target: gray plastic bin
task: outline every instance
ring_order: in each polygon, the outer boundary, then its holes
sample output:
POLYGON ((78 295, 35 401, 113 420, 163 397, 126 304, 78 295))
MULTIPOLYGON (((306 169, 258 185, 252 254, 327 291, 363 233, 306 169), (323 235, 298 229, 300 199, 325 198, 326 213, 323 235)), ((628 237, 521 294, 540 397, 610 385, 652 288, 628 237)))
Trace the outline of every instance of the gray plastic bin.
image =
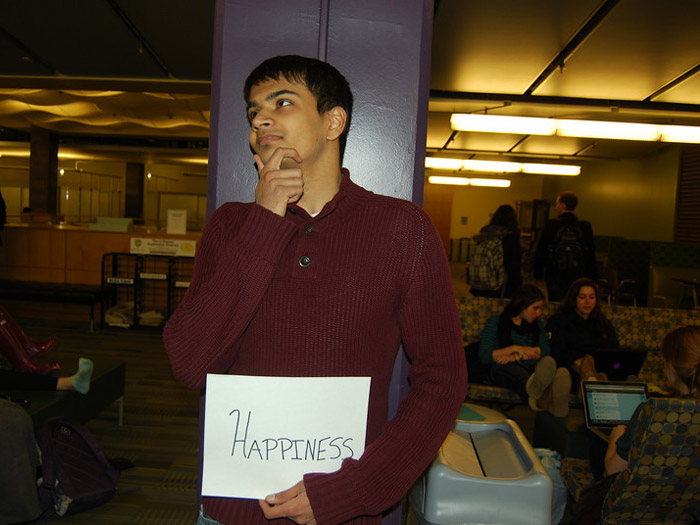
POLYGON ((444 442, 436 458, 428 469, 409 492, 409 501, 421 525, 463 525, 480 524, 519 525, 551 525, 552 482, 545 469, 517 424, 494 411, 473 405, 468 406, 485 417, 480 421, 458 421, 444 442))

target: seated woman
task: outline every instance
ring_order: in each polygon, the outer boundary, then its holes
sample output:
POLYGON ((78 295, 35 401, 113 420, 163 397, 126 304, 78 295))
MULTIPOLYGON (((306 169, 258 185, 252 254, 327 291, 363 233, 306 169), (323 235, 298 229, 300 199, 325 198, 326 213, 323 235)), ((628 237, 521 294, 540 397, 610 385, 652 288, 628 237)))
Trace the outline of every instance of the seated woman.
POLYGON ((479 359, 482 363, 491 365, 490 377, 495 385, 507 388, 517 393, 534 410, 547 410, 559 418, 568 414, 569 395, 571 380, 569 372, 564 368, 558 368, 555 360, 549 355, 549 342, 540 318, 544 302, 544 296, 538 288, 532 285, 525 285, 518 288, 502 313, 489 318, 482 332, 479 347, 479 359))
MULTIPOLYGON (((666 374, 668 379, 675 391, 674 397, 690 398, 700 400, 700 326, 689 325, 677 328, 670 331, 665 335, 661 343, 661 353, 664 361, 666 374)), ((628 426, 619 425, 612 430, 604 460, 606 474, 610 475, 626 470, 632 438, 636 432, 639 412, 643 409, 644 404, 640 404, 632 416, 628 426)))
POLYGON ((597 300, 598 290, 596 283, 589 278, 579 278, 571 284, 557 314, 553 315, 548 321, 546 330, 550 335, 551 354, 559 364, 571 372, 573 385, 577 392, 580 380, 607 380, 605 373, 597 373, 595 366, 595 353, 601 349, 613 349, 619 346, 616 334, 611 322, 605 317, 597 300))

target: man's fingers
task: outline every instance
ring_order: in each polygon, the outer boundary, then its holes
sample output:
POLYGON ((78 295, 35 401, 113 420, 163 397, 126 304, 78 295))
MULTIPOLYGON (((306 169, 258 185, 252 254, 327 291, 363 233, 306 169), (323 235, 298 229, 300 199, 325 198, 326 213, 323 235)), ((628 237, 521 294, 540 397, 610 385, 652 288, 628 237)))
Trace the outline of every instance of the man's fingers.
POLYGON ((263 170, 264 166, 262 160, 258 154, 254 154, 254 159, 259 173, 263 170))
POLYGON ((275 494, 269 495, 264 499, 269 504, 279 505, 284 503, 292 499, 297 496, 304 491, 303 483, 297 483, 297 484, 288 489, 275 494))
MULTIPOLYGON (((278 148, 273 153, 264 166, 268 170, 279 170, 284 159, 287 158, 291 159, 298 163, 303 162, 298 152, 292 148, 278 148)), ((259 170, 261 164, 258 164, 259 170)))
POLYGON ((316 523, 310 503, 308 499, 303 481, 301 481, 289 489, 266 497, 265 500, 260 500, 259 503, 264 514, 267 519, 274 519, 286 517, 299 524, 312 525, 316 523))

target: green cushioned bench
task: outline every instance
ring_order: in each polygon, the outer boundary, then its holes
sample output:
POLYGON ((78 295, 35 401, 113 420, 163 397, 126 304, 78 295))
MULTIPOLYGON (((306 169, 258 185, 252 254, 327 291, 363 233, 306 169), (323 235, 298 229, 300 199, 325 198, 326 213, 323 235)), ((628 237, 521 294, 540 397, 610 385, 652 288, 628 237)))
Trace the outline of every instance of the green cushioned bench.
POLYGON ((46 420, 52 417, 59 416, 78 423, 85 423, 114 402, 118 402, 118 424, 123 424, 123 399, 125 388, 126 365, 123 361, 109 360, 95 360, 90 392, 84 395, 74 391, 44 391, 4 390, 3 393, 15 400, 28 400, 29 404, 25 408, 31 417, 35 429, 40 428, 46 420))
MULTIPOLYGON (((663 372, 663 365, 659 350, 659 345, 663 336, 669 329, 684 325, 698 323, 698 310, 639 307, 602 304, 602 309, 615 328, 621 346, 625 348, 649 350, 647 356, 638 375, 641 380, 662 390, 668 390, 669 386, 663 372)), ((509 300, 503 299, 468 296, 457 297, 456 301, 460 317, 464 346, 479 340, 481 332, 488 318, 501 312, 509 300)), ((523 403, 516 394, 507 389, 489 384, 475 384, 470 381, 467 388, 467 398, 473 401, 505 407, 523 403)), ((546 303, 543 312, 543 323, 558 310, 559 303, 546 303)))

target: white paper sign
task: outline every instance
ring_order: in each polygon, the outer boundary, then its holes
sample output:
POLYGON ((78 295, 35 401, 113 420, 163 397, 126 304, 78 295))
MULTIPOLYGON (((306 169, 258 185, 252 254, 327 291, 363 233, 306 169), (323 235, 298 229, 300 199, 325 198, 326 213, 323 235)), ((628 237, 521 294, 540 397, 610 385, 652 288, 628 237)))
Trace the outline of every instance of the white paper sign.
POLYGON ((306 473, 318 472, 329 473, 339 469, 343 460, 348 457, 359 458, 364 451, 370 383, 370 377, 315 377, 309 378, 221 375, 209 374, 207 378, 205 411, 202 495, 208 496, 262 499, 266 496, 289 488, 301 481, 306 473))
POLYGON ((166 230, 168 234, 181 235, 186 234, 187 224, 187 210, 168 209, 166 230))

